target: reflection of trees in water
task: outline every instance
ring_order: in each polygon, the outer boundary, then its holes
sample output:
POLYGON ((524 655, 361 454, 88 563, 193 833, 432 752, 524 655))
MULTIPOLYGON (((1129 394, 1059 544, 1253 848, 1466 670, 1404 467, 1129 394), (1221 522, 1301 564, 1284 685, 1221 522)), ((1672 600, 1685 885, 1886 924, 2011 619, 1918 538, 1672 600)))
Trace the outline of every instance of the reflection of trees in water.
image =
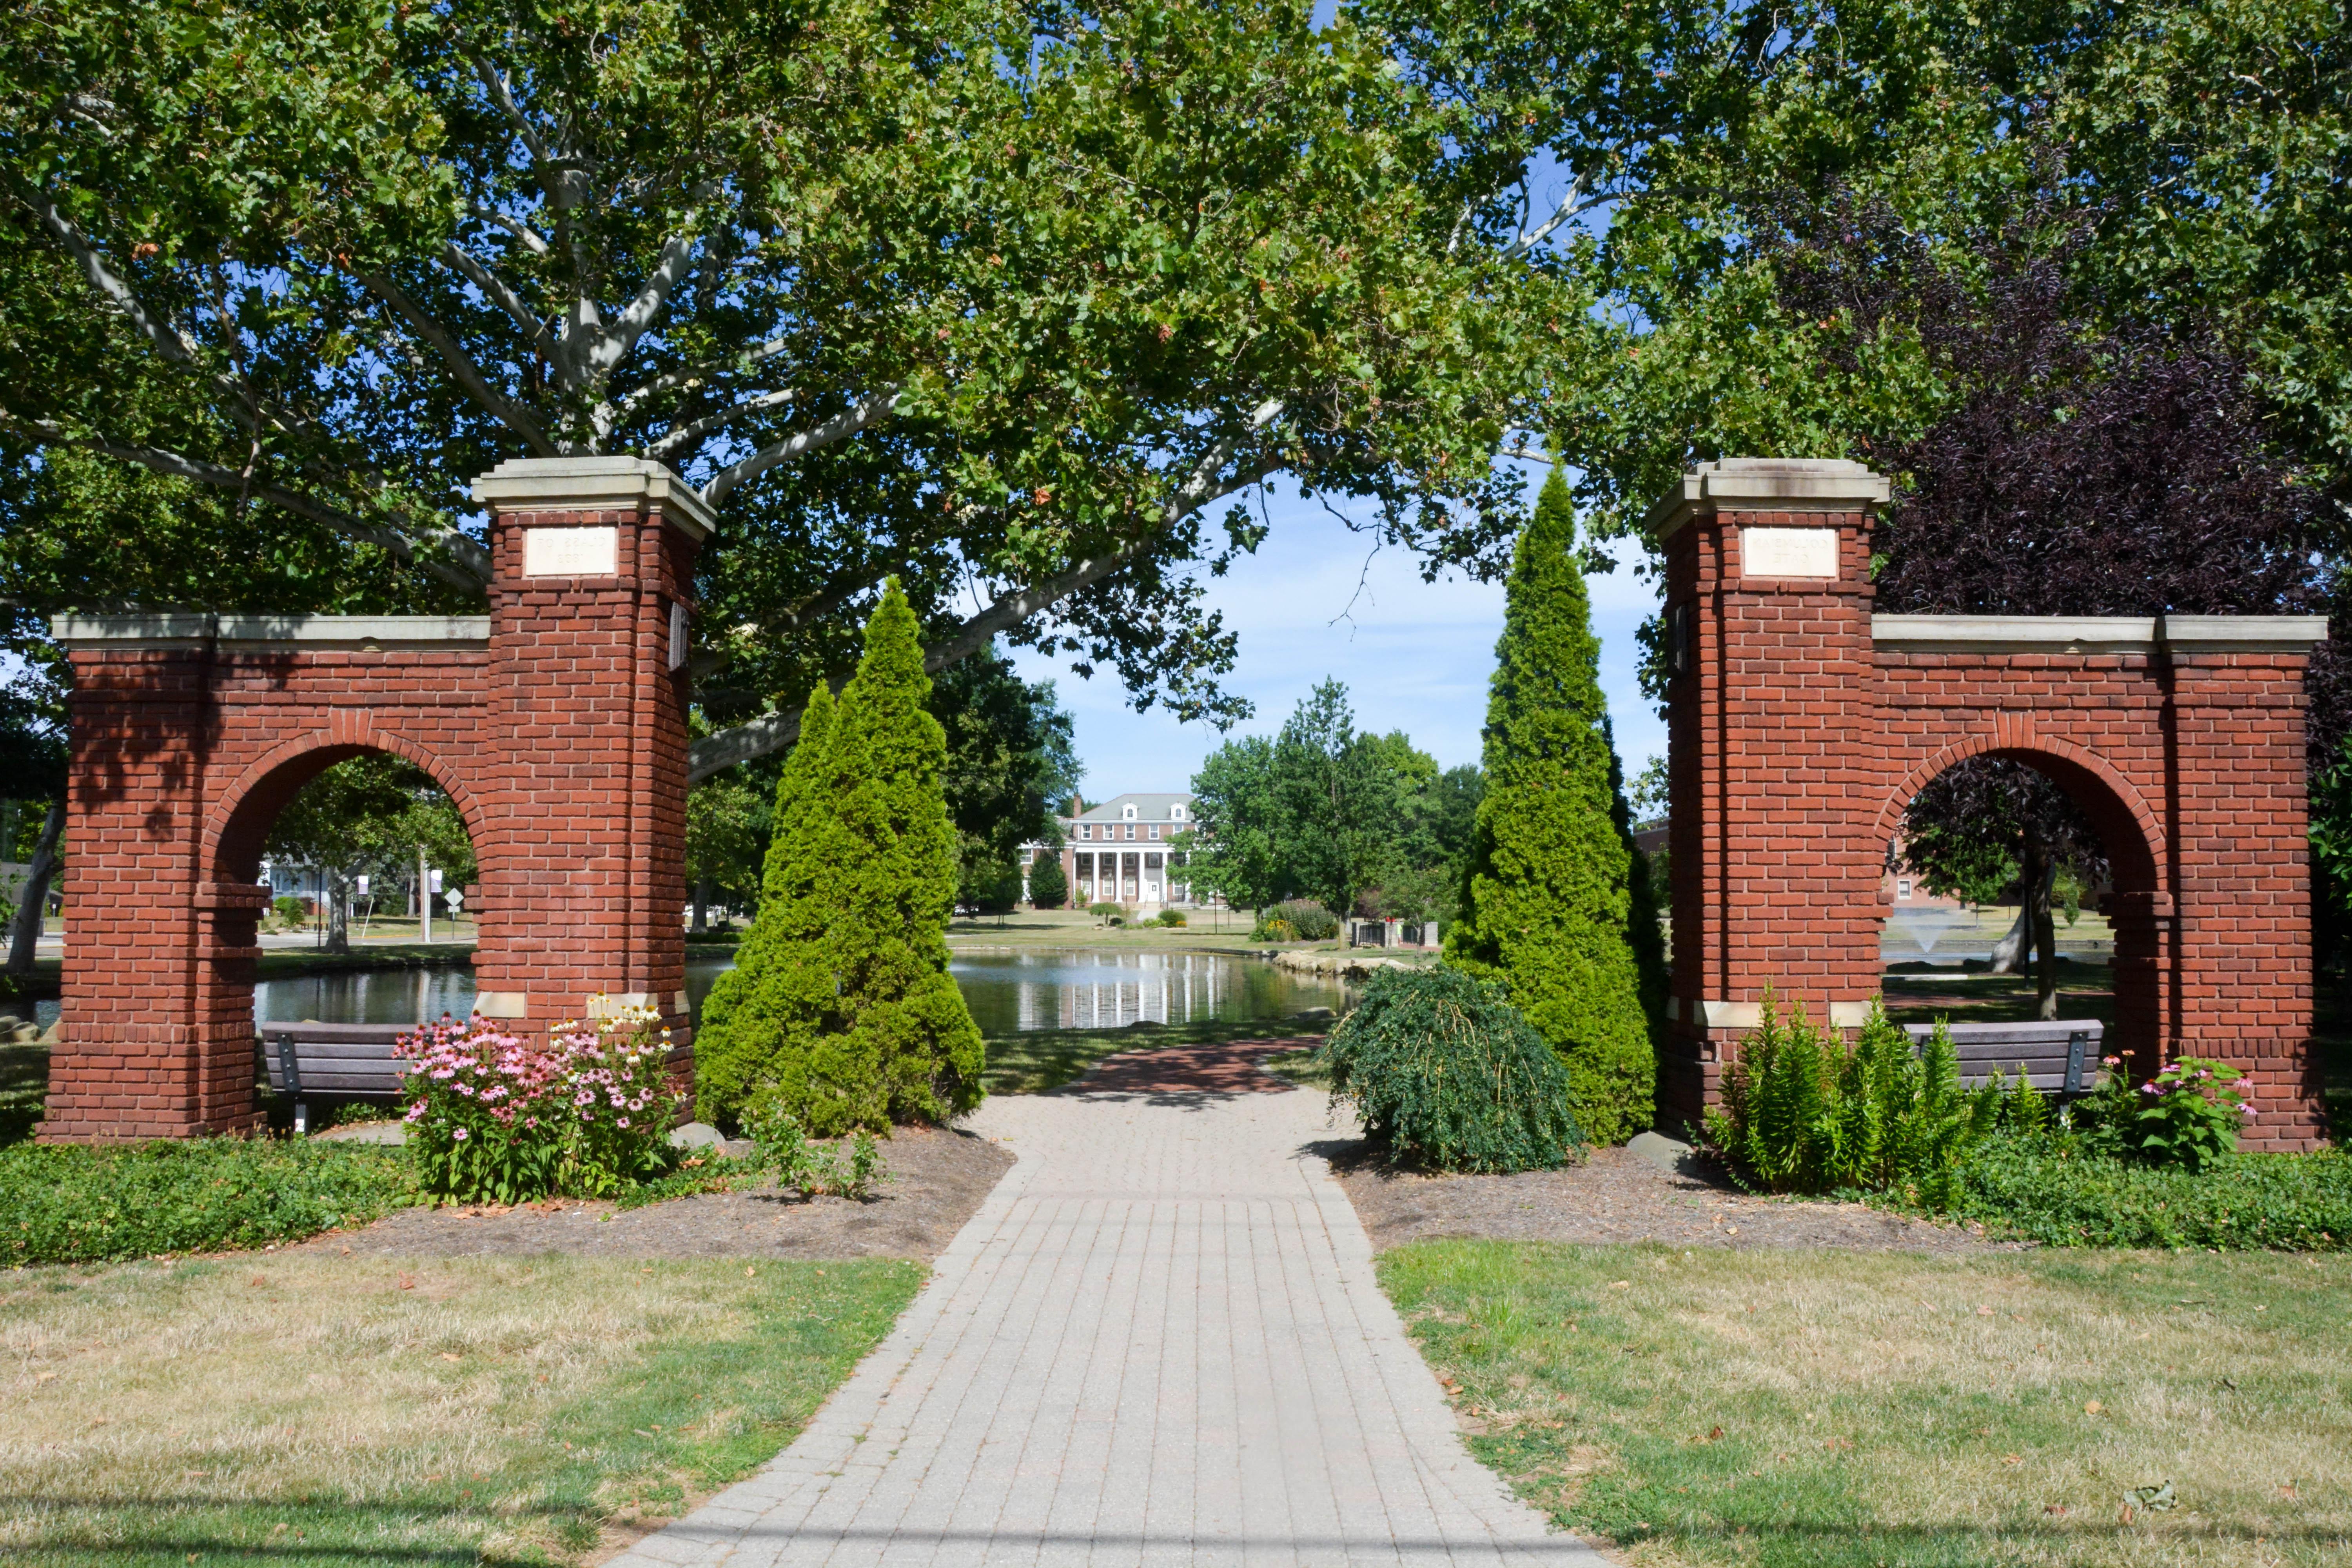
POLYGON ((983 1032, 1112 1028, 1138 1022, 1170 1024, 1279 1018, 1313 1005, 1337 1005, 1344 995, 1339 984, 1290 974, 1262 963, 1223 955, 1087 952, 958 956, 950 968, 983 1032))

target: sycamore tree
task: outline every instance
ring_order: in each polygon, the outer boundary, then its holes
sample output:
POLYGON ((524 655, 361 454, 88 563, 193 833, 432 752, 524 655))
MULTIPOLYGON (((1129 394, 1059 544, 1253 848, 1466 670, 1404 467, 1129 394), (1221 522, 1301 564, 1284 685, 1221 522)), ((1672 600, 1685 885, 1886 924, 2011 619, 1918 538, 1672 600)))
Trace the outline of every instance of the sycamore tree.
MULTIPOLYGON (((803 7, 582 0, 522 9, 467 0, 229 0, 220 5, 31 2, 0 20, 0 502, 34 532, 73 532, 95 499, 189 546, 182 586, 151 573, 136 602, 451 607, 478 596, 487 564, 466 481, 511 455, 635 453, 675 467, 720 514, 698 586, 697 777, 789 743, 803 693, 846 675, 883 578, 901 582, 934 674, 1000 637, 1076 655, 1191 718, 1240 711, 1216 682, 1234 655, 1198 583, 1254 546, 1258 530, 1231 500, 1273 477, 1370 501, 1376 527, 1443 562, 1489 563, 1517 521, 1517 480, 1494 470, 1582 300, 1548 220, 1508 195, 1564 112, 1510 84, 1464 91, 1483 23, 1444 10, 1348 9, 1318 29, 1307 0, 1231 7, 1150 0, 1084 11, 976 0, 803 7), (247 543, 206 555, 209 529, 247 543)), ((37 612, 125 603, 110 577, 21 549, 1 563, 23 643, 37 612)))

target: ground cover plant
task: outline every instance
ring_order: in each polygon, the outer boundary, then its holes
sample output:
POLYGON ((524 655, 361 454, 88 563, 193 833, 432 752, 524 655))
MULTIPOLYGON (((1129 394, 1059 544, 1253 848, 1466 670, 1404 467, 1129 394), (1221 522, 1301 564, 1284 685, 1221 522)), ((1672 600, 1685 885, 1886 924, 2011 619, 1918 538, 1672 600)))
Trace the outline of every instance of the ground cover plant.
POLYGON ((2342 1310, 2352 1258, 2310 1256, 2089 1253, 1937 1256, 1857 1252, 1598 1247, 1431 1240, 1383 1254, 1379 1274, 1466 1423, 1474 1453, 1564 1526, 1626 1543, 1632 1563, 1875 1568, 1876 1564, 2294 1564, 2340 1562, 2352 1547, 2352 1328, 2342 1310))
POLYGON ((1366 984, 1357 1006, 1334 1028, 1324 1049, 1333 1106, 1348 1105, 1361 1118, 1368 1139, 1394 1163, 1435 1170, 1498 1173, 1555 1168, 1576 1157, 1584 1142, 1570 1074, 1550 1046, 1513 1005, 1502 985, 1453 968, 1376 971, 1366 984))
POLYGON ((323 1246, 288 1255, 0 1276, 0 1326, 11 1353, 0 1436, 0 1556, 39 1567, 234 1562, 572 1562, 594 1553, 608 1527, 673 1514, 771 1458, 894 1321, 925 1277, 911 1261, 646 1260, 567 1257, 396 1260, 341 1257, 323 1246))
POLYGON ((303 1141, 209 1138, 112 1147, 22 1144, 0 1150, 0 1264, 73 1263, 267 1246, 374 1219, 396 1207, 430 1201, 403 1150, 303 1141))
POLYGON ((1277 902, 1259 910, 1252 939, 1265 942, 1307 941, 1319 942, 1336 939, 1340 930, 1339 918, 1317 900, 1300 899, 1277 902))
POLYGON ((2044 1137, 2009 1135, 1990 1137, 1959 1163, 1950 1196, 1939 1212, 1984 1226, 1989 1232, 2054 1246, 2242 1249, 2343 1250, 2352 1246, 2352 1156, 2336 1149, 2310 1154, 2230 1153, 2215 1157, 2197 1171, 2066 1151, 2044 1137))

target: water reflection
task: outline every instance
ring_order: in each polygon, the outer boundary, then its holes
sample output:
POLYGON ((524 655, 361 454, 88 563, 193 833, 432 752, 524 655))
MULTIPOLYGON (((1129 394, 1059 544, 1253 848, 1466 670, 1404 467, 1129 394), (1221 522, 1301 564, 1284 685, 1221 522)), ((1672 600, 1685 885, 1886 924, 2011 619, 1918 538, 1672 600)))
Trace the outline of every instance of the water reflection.
MULTIPOLYGON (((1206 1020, 1244 1022, 1284 1018, 1307 1007, 1344 1005, 1345 990, 1337 981, 1293 973, 1259 960, 1219 954, 1066 951, 957 954, 950 968, 983 1033, 1118 1027, 1140 1021, 1172 1024, 1206 1020)), ((470 968, 455 967, 331 973, 262 982, 256 988, 256 1021, 402 1023, 470 1012, 476 988, 470 968)), ((699 960, 687 965, 688 1002, 696 1011, 731 961, 699 960)))
POLYGON ((1311 1006, 1341 1007, 1344 989, 1335 981, 1300 975, 1261 961, 1220 954, 1075 951, 958 954, 950 967, 984 1035, 1041 1030, 1114 1028, 1139 1022, 1174 1024, 1210 1020, 1246 1022, 1284 1017, 1311 1006))

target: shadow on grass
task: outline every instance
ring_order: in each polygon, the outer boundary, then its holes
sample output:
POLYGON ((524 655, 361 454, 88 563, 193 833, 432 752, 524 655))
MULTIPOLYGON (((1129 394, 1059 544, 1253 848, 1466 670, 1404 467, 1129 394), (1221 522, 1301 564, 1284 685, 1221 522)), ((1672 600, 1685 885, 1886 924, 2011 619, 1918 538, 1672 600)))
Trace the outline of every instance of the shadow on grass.
POLYGON ((1330 1020, 1295 1017, 1248 1021, 1202 1021, 1171 1025, 1139 1023, 1114 1029, 1026 1031, 992 1037, 986 1042, 988 1059, 983 1080, 991 1095, 1042 1094, 1075 1082, 1098 1061, 1123 1053, 1320 1035, 1330 1020))

